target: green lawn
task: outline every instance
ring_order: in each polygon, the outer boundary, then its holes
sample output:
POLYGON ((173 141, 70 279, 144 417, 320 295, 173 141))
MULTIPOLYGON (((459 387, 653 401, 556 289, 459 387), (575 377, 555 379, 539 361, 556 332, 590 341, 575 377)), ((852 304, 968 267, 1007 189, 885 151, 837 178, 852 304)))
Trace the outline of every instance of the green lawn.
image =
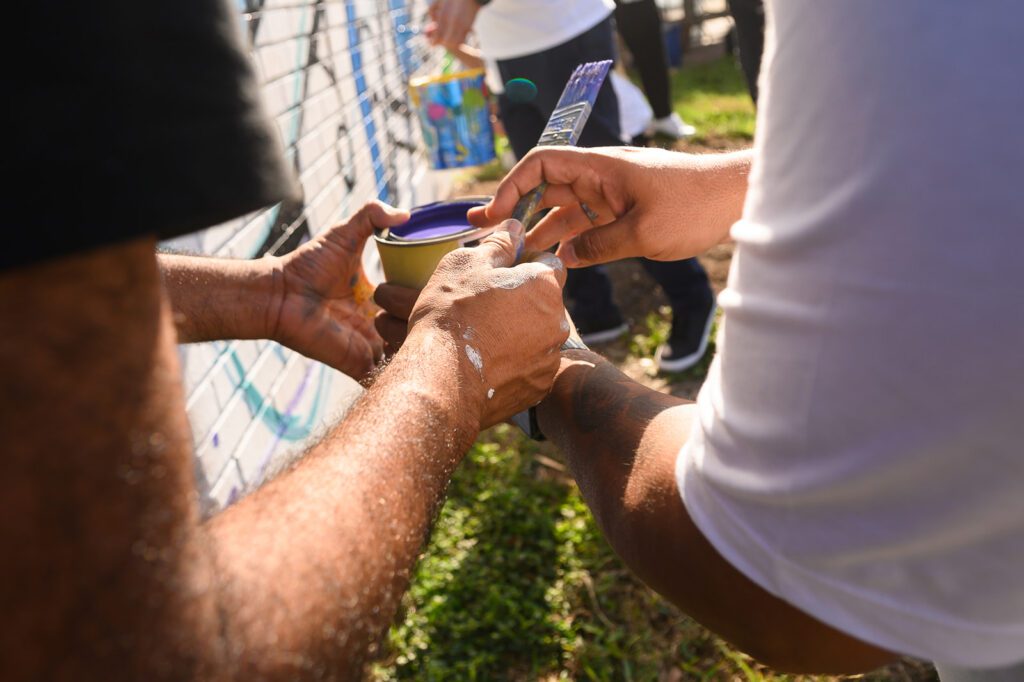
POLYGON ((620 563, 601 536, 578 491, 561 469, 549 445, 543 449, 506 426, 488 432, 473 448, 456 475, 427 550, 415 574, 402 617, 388 635, 389 656, 372 668, 371 680, 477 680, 512 679, 651 680, 675 668, 691 679, 763 679, 748 658, 731 650, 636 581, 620 563))
POLYGON ((678 70, 672 77, 674 107, 683 119, 697 128, 697 133, 691 141, 699 143, 721 140, 752 140, 755 126, 755 110, 748 93, 742 71, 731 57, 724 57, 710 62, 695 65, 678 70))

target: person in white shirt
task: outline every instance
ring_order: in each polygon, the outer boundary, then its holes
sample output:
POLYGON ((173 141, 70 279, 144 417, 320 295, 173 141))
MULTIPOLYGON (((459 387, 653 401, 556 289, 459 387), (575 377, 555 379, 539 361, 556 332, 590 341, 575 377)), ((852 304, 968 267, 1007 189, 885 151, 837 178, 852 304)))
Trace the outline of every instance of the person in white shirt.
POLYGON ((553 391, 538 408, 539 426, 562 450, 599 523, 618 552, 640 577, 710 628, 771 665, 797 672, 849 672, 873 668, 899 654, 935 661, 943 680, 1024 680, 1024 244, 1022 87, 1024 5, 1008 0, 980 3, 770 0, 756 139, 753 151, 701 157, 657 150, 536 149, 510 173, 490 205, 470 216, 481 224, 507 216, 520 195, 544 180, 552 185, 544 202, 557 210, 529 236, 535 249, 561 242, 558 253, 570 268, 639 255, 663 260, 694 256, 731 235, 737 244, 727 287, 718 299, 725 312, 716 359, 695 404, 651 391, 627 379, 599 356, 581 350, 566 351, 553 391), (593 223, 579 210, 581 201, 599 214, 593 223))

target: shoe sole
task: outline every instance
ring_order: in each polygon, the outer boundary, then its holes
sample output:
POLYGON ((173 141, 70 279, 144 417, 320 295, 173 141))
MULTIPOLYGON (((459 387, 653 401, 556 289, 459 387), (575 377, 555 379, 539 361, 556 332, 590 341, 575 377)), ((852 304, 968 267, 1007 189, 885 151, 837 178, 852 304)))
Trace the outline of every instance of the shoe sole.
POLYGON ((682 372, 696 365, 703 357, 707 349, 711 330, 717 310, 717 304, 713 304, 709 315, 705 324, 698 350, 691 354, 675 360, 666 361, 662 359, 662 354, 664 346, 659 346, 656 356, 656 363, 659 371, 671 373, 677 373, 682 372))
POLYGON ((581 334, 580 337, 584 344, 588 345, 592 345, 609 342, 617 339, 628 330, 628 324, 623 323, 618 326, 610 329, 597 332, 593 332, 588 334, 581 334))

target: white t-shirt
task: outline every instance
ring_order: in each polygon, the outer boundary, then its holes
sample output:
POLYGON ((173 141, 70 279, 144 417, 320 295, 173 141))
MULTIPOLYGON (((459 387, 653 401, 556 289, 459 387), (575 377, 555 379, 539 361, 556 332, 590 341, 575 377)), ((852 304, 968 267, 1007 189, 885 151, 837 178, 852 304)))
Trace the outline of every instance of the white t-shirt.
POLYGON ((614 9, 614 0, 493 0, 478 12, 474 27, 481 48, 489 59, 504 60, 534 54, 566 42, 592 28, 609 16, 614 9))
POLYGON ((699 420, 677 463, 678 482, 689 513, 718 551, 754 582, 828 624, 883 648, 956 666, 988 668, 1024 661, 1024 80, 1024 1, 938 3, 931 0, 769 0, 767 46, 762 72, 755 157, 743 218, 731 230, 737 245, 727 288, 718 299, 725 313, 716 358, 698 400, 699 420))

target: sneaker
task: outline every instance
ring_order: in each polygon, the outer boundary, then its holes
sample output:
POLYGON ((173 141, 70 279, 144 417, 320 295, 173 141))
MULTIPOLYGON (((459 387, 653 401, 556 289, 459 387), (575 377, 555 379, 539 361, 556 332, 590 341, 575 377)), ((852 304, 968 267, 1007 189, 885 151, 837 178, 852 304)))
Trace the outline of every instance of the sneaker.
POLYGON ((572 316, 582 342, 588 346, 613 341, 628 331, 628 326, 617 309, 613 308, 606 313, 599 317, 589 318, 572 316))
POLYGON ((672 114, 666 117, 653 120, 648 128, 648 134, 653 135, 661 135, 669 137, 676 140, 691 137, 696 133, 695 127, 684 122, 677 113, 673 112, 672 114))
POLYGON ((674 308, 672 329, 669 339, 657 349, 655 358, 659 371, 677 373, 695 366, 703 357, 707 349, 709 338, 717 307, 712 298, 708 307, 692 310, 690 316, 680 317, 680 310, 674 308))

